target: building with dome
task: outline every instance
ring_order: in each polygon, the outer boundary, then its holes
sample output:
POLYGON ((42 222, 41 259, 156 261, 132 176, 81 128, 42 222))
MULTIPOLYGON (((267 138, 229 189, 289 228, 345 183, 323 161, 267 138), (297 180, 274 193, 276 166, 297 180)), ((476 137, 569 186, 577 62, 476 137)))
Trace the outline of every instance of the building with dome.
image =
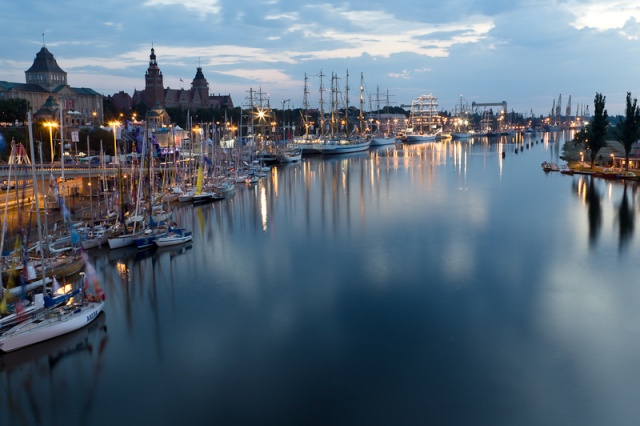
POLYGON ((65 131, 87 125, 103 123, 104 118, 103 109, 103 96, 90 88, 71 87, 67 81, 67 73, 61 69, 53 55, 44 45, 37 54, 31 67, 25 71, 25 83, 0 81, 0 100, 17 99, 24 99, 28 102, 29 108, 33 115, 34 120, 52 120, 59 121, 61 111, 64 121, 65 131))

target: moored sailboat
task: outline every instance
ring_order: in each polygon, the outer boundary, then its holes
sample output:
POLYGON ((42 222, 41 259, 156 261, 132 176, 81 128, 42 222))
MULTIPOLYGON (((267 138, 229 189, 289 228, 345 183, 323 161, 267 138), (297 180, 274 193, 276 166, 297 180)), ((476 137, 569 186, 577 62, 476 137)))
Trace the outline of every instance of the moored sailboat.
POLYGON ((427 95, 420 95, 417 99, 412 101, 409 121, 410 127, 406 129, 406 143, 410 144, 412 143, 431 142, 436 141, 437 136, 442 133, 442 129, 439 118, 437 98, 431 94, 427 95))
POLYGON ((160 237, 155 239, 155 244, 160 247, 182 244, 192 240, 192 232, 185 229, 179 228, 173 228, 169 230, 167 235, 160 237))

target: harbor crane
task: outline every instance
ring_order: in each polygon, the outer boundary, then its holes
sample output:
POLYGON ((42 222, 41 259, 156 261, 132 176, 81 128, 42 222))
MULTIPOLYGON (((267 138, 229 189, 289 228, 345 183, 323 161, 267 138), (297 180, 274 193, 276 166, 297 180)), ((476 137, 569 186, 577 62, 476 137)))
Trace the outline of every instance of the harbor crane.
POLYGON ((506 113, 507 111, 507 103, 506 101, 498 102, 482 103, 478 103, 474 101, 473 103, 472 101, 472 110, 475 110, 482 107, 485 108, 495 106, 501 106, 503 111, 506 113))

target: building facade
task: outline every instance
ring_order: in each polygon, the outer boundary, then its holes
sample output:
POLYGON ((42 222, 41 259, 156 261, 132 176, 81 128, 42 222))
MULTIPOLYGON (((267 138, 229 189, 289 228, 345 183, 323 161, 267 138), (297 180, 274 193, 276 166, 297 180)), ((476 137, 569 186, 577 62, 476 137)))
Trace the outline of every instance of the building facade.
MULTIPOLYGON (((145 74, 145 90, 135 90, 131 100, 132 106, 142 103, 149 108, 153 108, 159 105, 165 108, 179 107, 186 110, 209 109, 233 109, 233 104, 230 95, 213 95, 209 94, 209 84, 204 76, 201 67, 197 67, 196 74, 191 83, 191 88, 187 90, 183 89, 172 89, 164 87, 163 76, 157 62, 154 48, 152 48, 148 68, 145 74)), ((123 97, 120 93, 118 101, 122 101, 123 97)))
POLYGON ((25 83, 0 81, 0 100, 17 99, 24 99, 29 103, 29 108, 33 115, 34 121, 41 120, 52 120, 59 121, 61 111, 63 118, 65 129, 70 129, 93 124, 102 124, 104 119, 102 95, 89 88, 79 88, 68 85, 66 72, 61 69, 54 57, 44 45, 36 55, 32 65, 25 73, 25 83))

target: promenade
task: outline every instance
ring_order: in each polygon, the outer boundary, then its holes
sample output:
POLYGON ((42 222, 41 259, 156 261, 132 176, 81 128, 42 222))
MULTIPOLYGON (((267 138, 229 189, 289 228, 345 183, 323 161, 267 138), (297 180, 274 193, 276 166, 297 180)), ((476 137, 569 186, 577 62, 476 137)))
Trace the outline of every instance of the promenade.
MULTIPOLYGON (((84 166, 65 166, 64 169, 60 166, 42 165, 36 165, 35 168, 36 175, 38 178, 42 176, 46 178, 53 174, 54 177, 60 177, 64 174, 65 177, 84 177, 95 176, 105 174, 109 176, 115 175, 118 167, 110 166, 103 168, 95 166, 94 167, 84 166)), ((31 180, 33 172, 31 165, 2 165, 0 168, 0 180, 5 180, 9 178, 10 173, 13 181, 17 177, 17 179, 31 180)))

